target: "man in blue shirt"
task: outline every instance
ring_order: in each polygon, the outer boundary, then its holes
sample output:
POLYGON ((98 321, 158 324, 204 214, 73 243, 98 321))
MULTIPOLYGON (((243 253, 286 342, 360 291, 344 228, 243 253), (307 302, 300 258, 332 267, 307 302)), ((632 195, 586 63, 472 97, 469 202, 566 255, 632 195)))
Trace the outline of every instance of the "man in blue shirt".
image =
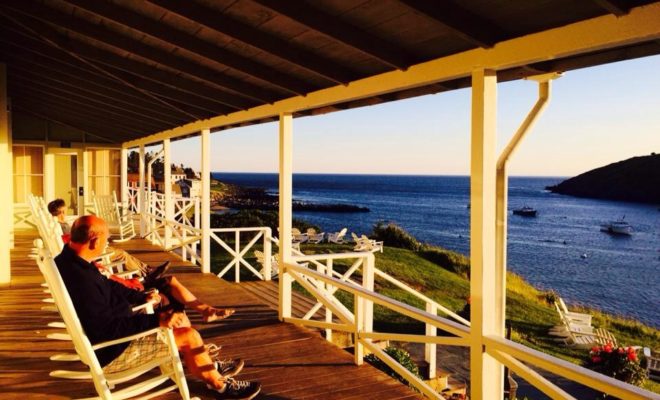
MULTIPOLYGON (((61 254, 54 259, 71 298, 84 330, 92 344, 120 338, 154 328, 158 326, 172 328, 177 346, 183 357, 190 372, 205 382, 208 388, 219 394, 219 398, 234 399, 252 399, 260 392, 260 384, 256 382, 240 381, 231 378, 243 368, 243 361, 231 360, 214 364, 206 349, 199 333, 193 328, 185 314, 180 312, 167 312, 156 314, 134 314, 131 310, 133 305, 151 300, 159 301, 158 294, 148 294, 130 289, 103 276, 91 262, 101 254, 107 245, 109 234, 107 224, 100 218, 93 216, 84 216, 73 222, 70 243, 65 246, 61 254)), ((159 353, 160 342, 147 340, 115 345, 96 351, 99 361, 107 372, 129 368, 144 360, 144 354, 155 355, 159 353)))

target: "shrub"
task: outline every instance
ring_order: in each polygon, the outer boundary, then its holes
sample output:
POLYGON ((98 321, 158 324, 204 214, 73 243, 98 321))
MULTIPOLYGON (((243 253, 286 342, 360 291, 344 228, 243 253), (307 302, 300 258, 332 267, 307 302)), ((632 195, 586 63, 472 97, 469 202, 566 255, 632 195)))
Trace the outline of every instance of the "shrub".
POLYGON ((445 269, 455 273, 465 278, 469 279, 470 275, 470 265, 469 260, 466 256, 438 247, 423 244, 418 254, 428 260, 440 266, 445 269))
MULTIPOLYGON (((222 214, 211 214, 211 224, 212 228, 254 227, 266 226, 271 228, 274 236, 278 236, 277 231, 279 225, 278 212, 274 211, 265 211, 254 209, 248 209, 235 212, 229 212, 222 214)), ((293 218, 293 225, 303 231, 311 227, 320 231, 319 227, 302 220, 293 218)))
MULTIPOLYGON (((422 377, 417 366, 408 352, 402 349, 391 346, 389 346, 383 351, 394 359, 406 369, 419 378, 422 379, 422 377)), ((373 354, 370 354, 365 357, 365 361, 366 361, 393 377, 404 383, 408 383, 405 379, 377 357, 373 354)))
POLYGON ((640 364, 640 359, 636 350, 631 347, 626 348, 620 347, 616 348, 610 343, 603 346, 596 346, 591 349, 587 363, 587 367, 593 370, 614 378, 634 385, 641 386, 644 382, 646 378, 646 370, 640 364))
POLYGON ((378 221, 373 227, 373 233, 372 238, 378 241, 383 241, 385 245, 395 247, 407 249, 418 252, 421 247, 421 243, 414 237, 402 228, 394 223, 387 223, 383 221, 378 221))

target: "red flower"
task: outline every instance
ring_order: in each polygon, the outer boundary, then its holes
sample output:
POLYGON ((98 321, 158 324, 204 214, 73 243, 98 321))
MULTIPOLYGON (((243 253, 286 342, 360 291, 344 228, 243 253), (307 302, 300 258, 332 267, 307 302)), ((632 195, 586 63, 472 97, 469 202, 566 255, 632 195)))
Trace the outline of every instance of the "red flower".
POLYGON ((618 353, 620 354, 624 354, 625 352, 625 350, 623 348, 619 347, 618 349, 618 353))
POLYGON ((633 361, 637 361, 637 356, 635 352, 630 352, 632 353, 628 353, 627 356, 628 360, 633 361))
POLYGON ((599 348, 601 347, 595 346, 591 348, 591 352, 596 353, 600 352, 601 349, 599 348))
POLYGON ((602 361, 602 359, 600 357, 596 356, 592 357, 591 359, 593 363, 598 363, 602 361))
POLYGON ((613 349, 612 350, 612 346, 611 343, 609 343, 604 346, 603 351, 607 353, 611 353, 613 349))

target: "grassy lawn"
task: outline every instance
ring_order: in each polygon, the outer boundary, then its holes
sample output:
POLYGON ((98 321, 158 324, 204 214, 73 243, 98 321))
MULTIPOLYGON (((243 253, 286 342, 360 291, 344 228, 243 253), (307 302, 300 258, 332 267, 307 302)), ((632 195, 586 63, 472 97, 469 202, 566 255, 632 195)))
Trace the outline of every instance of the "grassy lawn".
MULTIPOLYGON (((512 339, 527 346, 581 365, 589 350, 571 349, 563 345, 547 334, 549 328, 560 323, 556 310, 547 300, 547 293, 537 290, 517 275, 507 274, 507 305, 506 314, 507 324, 512 327, 512 339)), ((469 294, 469 281, 464 277, 449 270, 451 266, 441 265, 421 256, 419 252, 387 246, 382 253, 375 253, 377 268, 391 275, 446 307, 456 312, 462 309, 469 294)), ((660 350, 660 331, 637 322, 610 315, 591 309, 581 308, 573 311, 587 312, 593 314, 593 326, 605 328, 612 332, 621 346, 638 345, 660 350)), ((377 329, 394 332, 423 332, 422 324, 377 305, 374 317, 377 329)), ((424 303, 406 292, 376 278, 376 291, 387 296, 417 307, 424 309, 424 303)), ((320 245, 303 245, 303 253, 310 254, 335 253, 352 251, 352 245, 318 244, 320 245)), ((221 265, 226 265, 231 259, 227 253, 218 249, 213 252, 213 264, 215 272, 219 271, 221 265)), ((338 292, 337 297, 351 310, 353 301, 352 296, 347 293, 338 292)), ((334 269, 341 272, 350 267, 352 261, 334 260, 334 269)), ((660 385, 650 381, 645 387, 656 392, 660 392, 660 385)), ((244 272, 241 279, 255 279, 244 272)), ((250 251, 250 263, 257 266, 250 251)), ((295 285, 298 291, 305 292, 299 285, 295 285)), ((360 280, 359 270, 354 276, 360 280)), ((233 272, 226 277, 233 279, 233 272)))

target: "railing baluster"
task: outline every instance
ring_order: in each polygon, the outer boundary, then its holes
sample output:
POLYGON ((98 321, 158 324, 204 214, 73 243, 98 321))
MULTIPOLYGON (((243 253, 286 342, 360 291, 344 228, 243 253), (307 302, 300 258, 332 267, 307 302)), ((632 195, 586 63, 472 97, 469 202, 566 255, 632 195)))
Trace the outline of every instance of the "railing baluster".
MULTIPOLYGON (((434 343, 425 343, 425 360, 428 364, 428 379, 432 379, 436 377, 437 373, 436 369, 437 369, 436 363, 437 355, 437 350, 436 352, 437 345, 434 343)), ((437 336, 437 327, 431 324, 426 323, 425 326, 426 326, 425 331, 426 336, 437 336)), ((437 307, 434 303, 426 302, 426 312, 431 313, 429 314, 437 315, 437 307)))
MULTIPOLYGON (((332 278, 333 272, 333 259, 328 259, 326 266, 326 275, 332 278)), ((332 311, 326 307, 325 320, 327 322, 331 324, 333 317, 332 311)), ((328 328, 326 331, 326 340, 332 341, 333 330, 328 328)), ((326 288, 329 294, 334 293, 334 287, 330 284, 326 284, 326 288)))
POLYGON ((241 259, 240 250, 240 231, 236 229, 235 234, 235 250, 236 254, 235 259, 235 282, 240 282, 240 257, 241 259))

